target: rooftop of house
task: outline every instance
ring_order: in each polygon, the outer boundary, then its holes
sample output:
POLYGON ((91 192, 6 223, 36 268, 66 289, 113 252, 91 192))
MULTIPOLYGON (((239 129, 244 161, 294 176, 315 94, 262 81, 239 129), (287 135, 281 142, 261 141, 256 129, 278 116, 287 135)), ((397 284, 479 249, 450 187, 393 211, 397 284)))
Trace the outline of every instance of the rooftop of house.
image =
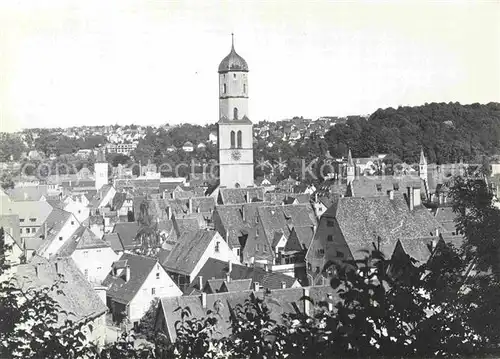
POLYGON ((186 275, 190 275, 213 239, 217 232, 209 230, 197 230, 199 231, 185 232, 179 237, 178 241, 165 261, 161 263, 167 271, 173 271, 177 273, 181 273, 186 275))
POLYGON ((7 193, 12 201, 38 201, 43 197, 47 197, 48 193, 48 186, 44 185, 37 185, 39 186, 18 187, 8 190, 7 193))
MULTIPOLYGON (((425 238, 435 233, 436 229, 443 231, 442 227, 425 207, 419 206, 410 211, 407 203, 403 196, 395 196, 392 200, 386 196, 369 198, 357 197, 350 197, 338 198, 332 206, 323 214, 321 221, 326 221, 331 218, 335 218, 354 258, 359 260, 365 256, 363 250, 372 249, 374 244, 380 244, 382 251, 387 258, 391 257, 398 240, 425 238)), ((318 231, 316 236, 324 235, 318 231)), ((410 257, 414 254, 409 252, 410 257)))
POLYGON ((153 258, 134 254, 124 253, 114 264, 114 268, 124 268, 128 266, 130 269, 130 278, 127 282, 126 280, 124 271, 116 276, 112 270, 103 281, 103 286, 110 286, 107 292, 107 296, 120 303, 127 304, 131 301, 142 286, 150 273, 158 262, 153 258))
POLYGON ((111 246, 108 243, 98 238, 88 227, 80 226, 64 245, 61 247, 55 255, 63 257, 67 256, 71 256, 75 250, 81 250, 97 248, 107 248, 111 246))
POLYGON ((108 233, 103 235, 103 241, 104 241, 109 244, 112 249, 116 252, 119 252, 124 250, 124 248, 118 233, 108 233))
POLYGON ((184 296, 179 297, 163 298, 160 301, 159 310, 165 318, 168 333, 173 342, 176 338, 175 323, 181 319, 181 312, 177 308, 182 308, 189 307, 193 317, 200 318, 207 316, 207 311, 211 310, 218 319, 214 337, 228 337, 231 333, 230 316, 231 310, 239 304, 244 304, 245 300, 257 297, 264 300, 270 310, 272 319, 281 322, 283 314, 295 312, 295 305, 303 312, 305 302, 301 300, 307 289, 309 297, 316 301, 327 301, 327 295, 331 294, 334 301, 338 300, 338 297, 330 286, 323 287, 293 288, 279 289, 268 291, 261 290, 257 291, 246 290, 244 291, 235 291, 206 294, 204 306, 200 295, 184 296))
POLYGON ((0 207, 0 214, 5 215, 18 215, 19 217, 21 227, 24 226, 29 226, 38 227, 42 225, 46 220, 52 212, 53 208, 48 202, 44 201, 22 201, 16 202, 4 201, 0 207))
POLYGON ((120 222, 115 224, 112 232, 117 233, 125 250, 129 250, 134 249, 140 246, 140 243, 136 239, 137 234, 140 228, 139 224, 136 222, 120 222))
MULTIPOLYGON (((422 183, 421 179, 417 176, 406 175, 404 176, 360 176, 350 183, 355 197, 387 196, 388 191, 394 191, 394 193, 405 193, 408 187, 421 187, 422 183)), ((420 191, 423 196, 425 191, 420 191)))
POLYGON ((230 204, 241 204, 248 203, 256 201, 263 201, 264 199, 265 187, 249 187, 247 188, 219 188, 219 194, 220 202, 225 205, 230 204))
MULTIPOLYGON (((37 249, 39 253, 43 253, 55 239, 57 235, 71 217, 75 218, 71 213, 54 207, 52 211, 47 218, 43 225, 39 228, 34 237, 39 238, 43 237, 40 247, 37 249)), ((75 232, 77 228, 76 218, 75 221, 75 232)))
POLYGON ((28 264, 18 265, 15 277, 19 286, 25 289, 30 288, 35 288, 50 287, 58 282, 58 286, 55 290, 49 291, 49 295, 60 305, 60 314, 58 317, 58 323, 62 325, 66 318, 78 322, 87 318, 95 317, 105 313, 107 308, 83 275, 71 258, 59 258, 50 261, 37 256, 33 258, 32 262, 28 264))
POLYGON ((275 233, 280 231, 287 237, 289 236, 292 227, 312 227, 317 225, 317 220, 313 209, 311 205, 302 204, 298 205, 285 205, 277 206, 259 207, 258 210, 259 221, 262 225, 264 231, 263 235, 265 235, 269 242, 272 243, 275 233))
MULTIPOLYGON (((245 266, 238 264, 232 263, 230 276, 231 280, 252 279, 252 283, 255 282, 259 283, 263 288, 270 289, 277 289, 282 288, 282 282, 284 282, 287 288, 291 287, 298 281, 294 278, 278 272, 273 272, 267 271, 263 268, 251 266, 245 266)), ((203 280, 203 287, 207 284, 209 280, 226 280, 229 269, 229 264, 227 262, 212 258, 209 258, 197 275, 197 276, 186 290, 186 293, 190 293, 195 290, 200 290, 199 285, 199 277, 201 276, 203 280)))

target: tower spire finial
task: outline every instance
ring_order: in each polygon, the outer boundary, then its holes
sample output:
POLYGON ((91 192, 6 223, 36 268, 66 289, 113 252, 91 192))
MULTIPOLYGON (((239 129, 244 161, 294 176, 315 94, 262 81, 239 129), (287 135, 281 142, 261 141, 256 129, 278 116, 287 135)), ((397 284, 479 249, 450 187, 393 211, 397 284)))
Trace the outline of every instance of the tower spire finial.
POLYGON ((234 50, 234 33, 231 33, 232 41, 232 50, 234 50))

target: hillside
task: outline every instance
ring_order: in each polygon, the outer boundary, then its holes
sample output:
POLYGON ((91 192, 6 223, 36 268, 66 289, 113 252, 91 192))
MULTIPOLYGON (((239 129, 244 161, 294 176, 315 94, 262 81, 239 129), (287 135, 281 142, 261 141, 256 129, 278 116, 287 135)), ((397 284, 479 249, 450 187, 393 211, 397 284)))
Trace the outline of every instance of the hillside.
POLYGON ((461 157, 465 161, 479 161, 482 156, 500 153, 500 103, 462 105, 458 103, 432 103, 421 106, 380 109, 375 112, 366 120, 361 118, 348 120, 346 124, 340 124, 331 129, 325 137, 333 156, 344 156, 350 146, 354 157, 367 157, 375 153, 388 153, 396 155, 402 160, 408 162, 417 161, 422 145, 430 162, 444 163, 458 161, 461 157))

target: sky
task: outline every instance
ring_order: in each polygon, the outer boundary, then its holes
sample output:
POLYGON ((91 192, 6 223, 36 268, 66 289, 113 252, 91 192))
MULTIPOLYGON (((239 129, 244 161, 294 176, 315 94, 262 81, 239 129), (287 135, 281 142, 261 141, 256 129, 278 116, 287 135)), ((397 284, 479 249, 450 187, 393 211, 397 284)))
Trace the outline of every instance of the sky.
POLYGON ((82 0, 0 0, 0 131, 12 131, 30 127, 63 127, 83 125, 120 124, 156 125, 185 123, 204 124, 218 122, 218 64, 230 51, 231 35, 234 31, 236 51, 249 63, 249 117, 255 123, 262 120, 274 121, 297 116, 316 119, 321 116, 340 116, 371 113, 380 108, 416 105, 433 102, 487 103, 500 100, 500 1, 381 2, 371 1, 342 2, 315 0, 220 1, 210 0, 82 0))

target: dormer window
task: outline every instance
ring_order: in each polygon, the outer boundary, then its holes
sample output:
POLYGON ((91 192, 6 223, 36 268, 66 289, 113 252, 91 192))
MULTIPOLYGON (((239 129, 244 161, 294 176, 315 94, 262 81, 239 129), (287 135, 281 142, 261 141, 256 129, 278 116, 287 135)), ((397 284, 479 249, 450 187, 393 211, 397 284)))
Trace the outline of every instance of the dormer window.
POLYGON ((381 192, 382 190, 382 185, 381 184, 377 184, 376 187, 378 192, 381 192))
POLYGON ((393 185, 393 189, 396 191, 399 191, 399 183, 394 183, 393 185))
POLYGON ((22 224, 25 220, 23 219, 19 219, 19 220, 22 224))
POLYGON ((31 223, 32 222, 36 222, 36 218, 30 218, 31 223))

